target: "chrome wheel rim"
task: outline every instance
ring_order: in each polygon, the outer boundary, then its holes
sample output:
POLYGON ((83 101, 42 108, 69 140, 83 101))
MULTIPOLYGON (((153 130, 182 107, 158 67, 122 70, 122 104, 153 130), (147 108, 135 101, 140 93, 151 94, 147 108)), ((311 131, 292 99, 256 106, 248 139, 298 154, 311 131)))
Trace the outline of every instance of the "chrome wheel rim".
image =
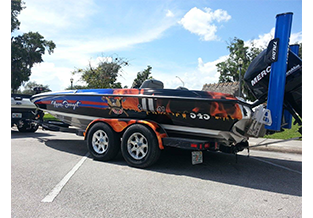
POLYGON ((92 145, 95 152, 99 154, 102 154, 106 152, 108 148, 109 140, 109 139, 105 131, 101 130, 97 130, 93 135, 92 141, 92 145))
POLYGON ((130 156, 136 160, 140 160, 144 158, 147 155, 148 151, 148 141, 145 136, 140 133, 136 132, 138 133, 133 133, 129 138, 127 142, 127 149, 130 156))

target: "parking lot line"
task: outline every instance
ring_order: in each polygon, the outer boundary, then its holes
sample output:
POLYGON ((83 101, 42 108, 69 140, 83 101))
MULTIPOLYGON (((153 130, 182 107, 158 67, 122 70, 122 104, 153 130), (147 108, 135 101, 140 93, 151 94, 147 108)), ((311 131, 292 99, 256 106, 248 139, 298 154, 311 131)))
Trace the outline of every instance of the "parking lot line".
POLYGON ((63 178, 50 192, 45 198, 40 201, 42 202, 49 203, 53 202, 53 201, 58 194, 59 194, 62 189, 70 179, 80 167, 84 162, 87 158, 89 154, 88 152, 87 152, 84 157, 82 157, 80 161, 66 174, 63 178))

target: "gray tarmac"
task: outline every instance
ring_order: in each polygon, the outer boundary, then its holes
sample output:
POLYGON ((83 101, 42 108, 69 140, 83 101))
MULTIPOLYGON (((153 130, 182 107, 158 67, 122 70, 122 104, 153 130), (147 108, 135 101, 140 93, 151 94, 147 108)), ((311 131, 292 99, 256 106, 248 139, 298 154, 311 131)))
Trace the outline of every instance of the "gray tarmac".
POLYGON ((86 142, 79 136, 72 134, 39 130, 35 133, 19 133, 14 127, 11 132, 11 217, 302 217, 302 155, 298 153, 287 153, 267 151, 251 150, 249 158, 246 151, 239 154, 237 162, 234 155, 210 152, 203 152, 204 160, 202 164, 196 165, 191 165, 191 155, 189 151, 168 148, 163 151, 159 161, 153 166, 148 169, 137 169, 128 166, 120 154, 114 161, 106 162, 96 161, 89 157, 82 163, 56 196, 52 202, 41 202, 87 154, 86 142))

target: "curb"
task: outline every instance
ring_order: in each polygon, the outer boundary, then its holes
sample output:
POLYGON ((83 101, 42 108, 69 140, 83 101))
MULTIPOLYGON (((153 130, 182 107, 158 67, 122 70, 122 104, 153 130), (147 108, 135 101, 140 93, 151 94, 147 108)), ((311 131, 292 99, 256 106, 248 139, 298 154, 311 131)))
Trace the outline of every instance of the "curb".
POLYGON ((256 147, 250 148, 250 150, 254 150, 267 151, 275 152, 288 153, 298 154, 302 154, 302 149, 298 150, 300 149, 293 149, 285 148, 281 148, 266 146, 263 147, 259 146, 261 147, 256 147))
POLYGON ((302 141, 293 140, 287 141, 283 141, 278 139, 274 139, 254 138, 250 138, 248 141, 250 145, 251 146, 256 146, 260 144, 267 144, 267 145, 256 147, 252 147, 249 149, 252 150, 269 151, 274 152, 289 153, 298 154, 302 154, 302 141))

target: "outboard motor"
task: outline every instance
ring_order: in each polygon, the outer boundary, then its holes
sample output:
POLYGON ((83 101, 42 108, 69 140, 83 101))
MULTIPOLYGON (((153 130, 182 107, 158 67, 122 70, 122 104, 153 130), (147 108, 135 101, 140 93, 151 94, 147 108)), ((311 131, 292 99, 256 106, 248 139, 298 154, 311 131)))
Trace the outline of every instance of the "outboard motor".
MULTIPOLYGON (((262 52, 252 61, 247 70, 244 76, 244 80, 246 85, 255 98, 259 100, 264 99, 264 103, 267 98, 268 92, 269 80, 271 69, 271 64, 268 60, 267 55, 272 48, 270 46, 262 52)), ((302 117, 302 60, 293 52, 289 49, 288 58, 288 62, 286 76, 285 95, 284 102, 287 108, 287 105, 291 106, 300 117, 302 117)))
POLYGON ((291 117, 292 115, 301 126, 302 110, 302 61, 298 55, 299 51, 299 45, 289 45, 289 40, 291 24, 292 13, 278 14, 277 16, 275 39, 271 40, 267 48, 256 57, 251 63, 244 76, 244 80, 247 87, 257 100, 256 106, 267 101, 267 108, 264 114, 268 113, 272 113, 272 118, 270 114, 262 117, 268 117, 273 120, 274 125, 265 121, 263 123, 267 125, 267 129, 277 131, 281 130, 281 128, 290 128, 292 120, 291 117))

